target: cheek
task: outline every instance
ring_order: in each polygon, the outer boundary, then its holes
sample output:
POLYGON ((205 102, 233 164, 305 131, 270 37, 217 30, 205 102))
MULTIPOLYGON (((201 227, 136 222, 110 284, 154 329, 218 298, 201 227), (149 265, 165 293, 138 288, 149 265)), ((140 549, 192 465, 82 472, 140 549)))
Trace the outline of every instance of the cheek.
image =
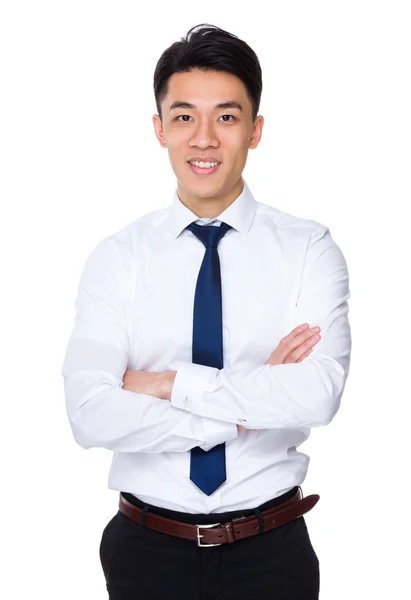
POLYGON ((182 157, 185 157, 188 151, 188 141, 186 136, 180 135, 172 135, 174 136, 169 136, 166 140, 168 152, 171 162, 180 162, 182 157))
POLYGON ((167 148, 170 162, 173 166, 174 164, 177 168, 180 165, 185 156, 184 148, 181 144, 175 143, 168 143, 167 148))
POLYGON ((168 129, 165 138, 168 146, 172 148, 178 148, 178 147, 188 143, 188 140, 190 135, 187 129, 182 128, 172 128, 168 129))
POLYGON ((232 155, 233 165, 234 165, 239 168, 243 168, 246 162, 248 150, 248 148, 243 145, 240 145, 235 148, 232 155))
POLYGON ((242 162, 247 155, 249 143, 248 140, 248 136, 246 132, 240 134, 232 132, 234 134, 228 136, 224 139, 224 143, 225 147, 232 157, 233 162, 242 162))

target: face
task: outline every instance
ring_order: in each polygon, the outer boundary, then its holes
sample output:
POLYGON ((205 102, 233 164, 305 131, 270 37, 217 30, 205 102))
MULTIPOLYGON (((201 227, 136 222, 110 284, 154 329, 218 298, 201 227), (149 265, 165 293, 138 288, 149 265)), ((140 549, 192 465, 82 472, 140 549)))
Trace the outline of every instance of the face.
POLYGON ((243 188, 242 173, 245 166, 249 149, 256 148, 261 138, 263 123, 263 117, 259 115, 253 123, 252 116, 252 105, 242 81, 234 75, 223 72, 213 71, 203 72, 196 69, 187 73, 174 73, 168 81, 168 92, 161 105, 162 121, 157 114, 153 116, 153 120, 156 136, 163 148, 167 148, 171 165, 177 179, 177 189, 180 200, 196 214, 200 216, 217 216, 238 197, 243 188), (190 161, 217 162, 218 166, 193 166, 190 161))

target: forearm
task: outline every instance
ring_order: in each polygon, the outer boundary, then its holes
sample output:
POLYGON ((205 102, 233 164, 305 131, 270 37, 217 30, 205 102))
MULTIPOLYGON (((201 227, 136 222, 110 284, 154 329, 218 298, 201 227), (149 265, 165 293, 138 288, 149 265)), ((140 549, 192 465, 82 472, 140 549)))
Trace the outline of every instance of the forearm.
MULTIPOLYGON (((216 445, 234 439, 238 434, 238 430, 233 424, 207 417, 202 417, 172 406, 166 398, 169 393, 177 372, 162 372, 126 371, 122 383, 110 372, 92 369, 92 364, 96 359, 96 350, 87 346, 91 343, 84 340, 72 339, 69 344, 63 370, 67 411, 73 435, 78 444, 85 448, 101 447, 118 452, 138 452, 149 453, 172 452, 186 452, 197 446, 207 451, 216 445)), ((119 363, 116 367, 121 371, 124 367, 119 363)), ((102 364, 102 355, 100 350, 100 364, 102 364)), ((122 359, 126 360, 125 352, 122 359)))
POLYGON ((346 373, 339 363, 328 358, 318 356, 318 358, 307 358, 303 363, 278 365, 265 365, 250 371, 229 371, 225 369, 203 374, 199 371, 196 378, 191 379, 191 385, 187 385, 184 368, 180 370, 175 382, 171 403, 192 413, 202 416, 210 416, 228 422, 241 424, 249 429, 265 429, 320 426, 329 423, 338 410, 346 379, 346 373))
POLYGON ((109 381, 103 382, 99 376, 82 372, 66 378, 66 393, 67 411, 74 438, 83 448, 101 447, 118 452, 142 452, 146 453, 175 452, 185 452, 198 445, 207 451, 217 444, 236 438, 238 433, 233 425, 209 418, 195 415, 174 407, 169 402, 153 396, 125 390, 109 381), (81 393, 82 388, 91 390, 89 394, 81 393))
POLYGON ((177 373, 177 371, 165 371, 167 372, 162 372, 158 374, 158 397, 164 400, 171 400, 172 391, 177 373))

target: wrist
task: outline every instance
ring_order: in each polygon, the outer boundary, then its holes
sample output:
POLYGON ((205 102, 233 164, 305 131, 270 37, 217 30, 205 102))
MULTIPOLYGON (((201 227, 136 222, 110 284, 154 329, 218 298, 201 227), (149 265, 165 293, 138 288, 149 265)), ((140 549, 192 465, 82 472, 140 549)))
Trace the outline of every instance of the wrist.
POLYGON ((176 371, 169 371, 165 372, 159 373, 159 398, 165 400, 171 400, 171 395, 174 383, 175 378, 177 373, 176 371))

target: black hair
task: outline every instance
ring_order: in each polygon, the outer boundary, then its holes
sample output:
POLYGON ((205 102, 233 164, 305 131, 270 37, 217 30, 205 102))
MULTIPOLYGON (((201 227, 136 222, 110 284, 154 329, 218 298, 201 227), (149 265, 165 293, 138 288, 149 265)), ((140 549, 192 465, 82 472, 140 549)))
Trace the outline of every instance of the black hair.
POLYGON ((262 72, 258 57, 248 44, 236 36, 213 25, 205 23, 192 27, 180 41, 174 43, 164 51, 157 63, 154 74, 154 92, 157 111, 162 120, 161 103, 168 92, 168 80, 175 73, 189 72, 194 69, 198 69, 202 71, 223 71, 237 76, 243 83, 252 105, 252 116, 253 122, 258 114, 262 89, 262 72))

